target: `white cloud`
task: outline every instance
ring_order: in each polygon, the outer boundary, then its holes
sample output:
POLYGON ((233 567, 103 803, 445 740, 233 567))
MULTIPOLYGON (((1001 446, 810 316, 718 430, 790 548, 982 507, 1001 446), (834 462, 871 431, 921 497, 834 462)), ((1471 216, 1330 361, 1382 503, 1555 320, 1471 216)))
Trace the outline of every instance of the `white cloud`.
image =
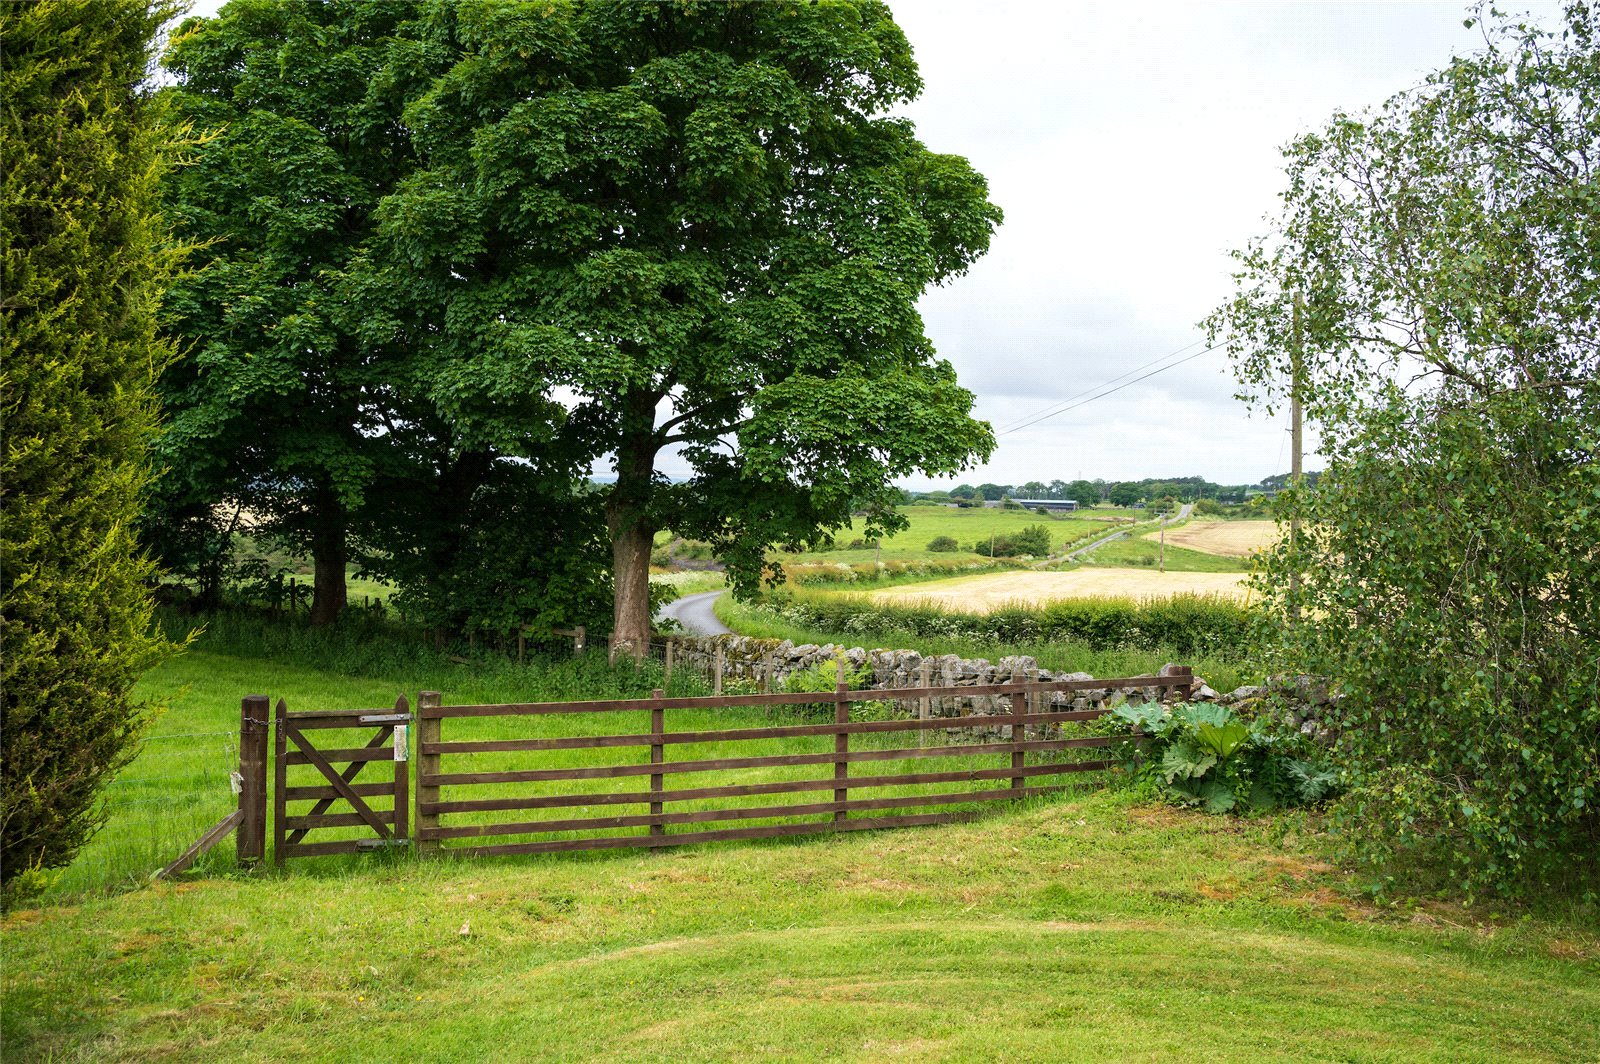
MULTIPOLYGON (((1457 3, 1244 3, 1050 4, 1005 0, 901 0, 892 7, 916 52, 927 91, 905 111, 930 149, 966 155, 986 177, 1007 218, 989 253, 968 276, 924 296, 923 311, 932 339, 979 397, 978 414, 999 424, 1051 405, 1198 338, 1194 325, 1230 292, 1228 251, 1264 231, 1281 187, 1281 145, 1323 124, 1334 111, 1375 106, 1481 42, 1457 3)), ((1250 482, 1288 467, 1282 423, 1247 417, 1219 352, 1003 439, 988 466, 963 478, 1013 483, 1064 474, 1124 478, 1197 474, 1228 482, 1250 482)), ((1558 5, 1540 2, 1535 15, 1554 16, 1558 5)))

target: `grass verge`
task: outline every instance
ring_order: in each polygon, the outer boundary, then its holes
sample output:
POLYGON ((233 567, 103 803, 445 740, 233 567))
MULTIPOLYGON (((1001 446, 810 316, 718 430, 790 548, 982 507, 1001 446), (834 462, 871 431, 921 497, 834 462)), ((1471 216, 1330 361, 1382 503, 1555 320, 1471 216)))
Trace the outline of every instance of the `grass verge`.
MULTIPOLYGON (((1112 541, 1078 557, 1079 564, 1091 566, 1155 568, 1163 558, 1160 542, 1141 536, 1112 541)), ((1165 569, 1177 572, 1244 572, 1249 570, 1248 560, 1189 549, 1170 543, 1165 547, 1165 569)))

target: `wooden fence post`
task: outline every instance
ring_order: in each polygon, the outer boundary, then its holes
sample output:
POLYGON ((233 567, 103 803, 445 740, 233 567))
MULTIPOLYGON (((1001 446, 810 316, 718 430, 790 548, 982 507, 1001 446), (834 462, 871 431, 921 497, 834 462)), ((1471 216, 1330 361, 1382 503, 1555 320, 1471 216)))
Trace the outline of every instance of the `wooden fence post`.
POLYGON ((574 630, 574 655, 581 655, 586 649, 586 627, 583 625, 577 625, 574 630))
POLYGON ((675 638, 668 636, 665 642, 665 668, 664 683, 670 686, 674 663, 675 638))
POLYGON ((763 657, 763 693, 772 693, 775 687, 775 655, 769 650, 763 657))
POLYGON ((725 662, 725 647, 720 641, 716 648, 714 659, 713 696, 721 696, 723 688, 723 674, 725 662))
POLYGON ((1164 688, 1161 693, 1161 701, 1175 701, 1188 702, 1192 695, 1192 667, 1169 663, 1162 666, 1158 673, 1159 676, 1181 679, 1186 681, 1168 688, 1164 688))
MULTIPOLYGON (((651 709, 651 731, 650 764, 661 765, 664 760, 663 734, 664 730, 664 708, 659 704, 664 696, 664 691, 656 688, 652 693, 652 698, 655 702, 651 709)), ((650 789, 653 796, 658 795, 664 790, 664 774, 654 772, 650 777, 650 789)), ((650 803, 650 812, 652 816, 660 816, 663 811, 663 803, 656 799, 650 803)), ((656 836, 665 835, 665 826, 659 823, 651 823, 649 831, 649 835, 656 836)))
POLYGON ((439 803, 440 787, 425 782, 426 777, 438 774, 440 765, 440 754, 429 752, 431 745, 440 741, 442 720, 436 717, 423 716, 425 710, 442 706, 442 694, 435 691, 424 691, 419 694, 417 705, 415 762, 417 775, 415 791, 415 814, 413 820, 417 853, 430 853, 439 850, 438 841, 427 837, 430 832, 438 827, 438 814, 430 811, 426 807, 439 803))
POLYGON ((242 699, 239 753, 240 788, 237 802, 241 818, 236 837, 237 860, 242 865, 256 863, 265 857, 267 808, 267 777, 270 700, 267 695, 250 695, 242 699))
POLYGON ((1019 773, 1011 777, 1011 789, 1016 790, 1023 788, 1026 779, 1019 772, 1024 766, 1025 752, 1020 745, 1026 738, 1026 726, 1023 719, 1027 710, 1027 696, 1025 691, 1011 695, 1012 707, 1011 741, 1013 745, 1011 756, 1011 767, 1014 773, 1019 773))
MULTIPOLYGON (((919 686, 925 689, 931 687, 931 665, 924 657, 919 670, 919 686)), ((931 717, 931 697, 926 695, 919 699, 918 712, 919 721, 928 721, 931 717)), ((923 728, 918 731, 918 747, 927 747, 929 739, 929 729, 923 728)))
MULTIPOLYGON (((844 758, 849 748, 849 733, 842 730, 835 735, 835 749, 834 776, 835 782, 834 803, 844 803, 848 798, 848 787, 845 782, 848 777, 849 763, 844 758)), ((850 703, 847 698, 848 686, 841 669, 841 678, 837 681, 835 696, 835 721, 838 726, 849 724, 850 703)), ((847 818, 847 810, 839 809, 833 813, 833 822, 844 822, 847 818)))

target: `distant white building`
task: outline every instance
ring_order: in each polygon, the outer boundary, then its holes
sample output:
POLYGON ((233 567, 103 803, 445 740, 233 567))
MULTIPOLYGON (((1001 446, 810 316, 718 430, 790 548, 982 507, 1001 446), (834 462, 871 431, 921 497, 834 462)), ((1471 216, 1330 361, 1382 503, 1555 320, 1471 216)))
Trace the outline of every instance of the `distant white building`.
POLYGON ((1043 509, 1053 511, 1075 511, 1080 507, 1076 500, 1060 500, 1048 499, 1042 500, 1020 499, 1013 499, 1012 501, 1028 509, 1043 509))

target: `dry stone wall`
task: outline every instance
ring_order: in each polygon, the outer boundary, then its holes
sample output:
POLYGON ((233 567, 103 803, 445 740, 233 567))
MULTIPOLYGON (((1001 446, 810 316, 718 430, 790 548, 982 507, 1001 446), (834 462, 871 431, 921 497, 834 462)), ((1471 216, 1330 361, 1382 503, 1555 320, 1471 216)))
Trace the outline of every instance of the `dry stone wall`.
MULTIPOLYGON (((1043 670, 1032 656, 1006 656, 994 662, 951 655, 925 655, 911 649, 870 649, 833 644, 796 644, 791 641, 732 635, 708 637, 672 636, 676 665, 712 673, 720 660, 724 680, 742 681, 773 690, 788 690, 791 678, 842 660, 852 689, 883 690, 926 686, 961 688, 1016 682, 1081 681, 1095 679, 1089 673, 1043 670)), ((1196 676, 1189 700, 1234 706, 1248 716, 1266 712, 1308 735, 1329 737, 1328 712, 1336 701, 1324 685, 1303 677, 1219 693, 1196 676)), ((1135 704, 1158 700, 1166 693, 1161 687, 1108 687, 1097 690, 1037 693, 1030 707, 1035 712, 1095 709, 1119 700, 1135 704)), ((1011 713, 1009 697, 973 696, 932 699, 926 709, 931 716, 1000 715, 1011 713)), ((1006 736, 1001 725, 993 729, 968 730, 965 735, 977 741, 1006 736)))

